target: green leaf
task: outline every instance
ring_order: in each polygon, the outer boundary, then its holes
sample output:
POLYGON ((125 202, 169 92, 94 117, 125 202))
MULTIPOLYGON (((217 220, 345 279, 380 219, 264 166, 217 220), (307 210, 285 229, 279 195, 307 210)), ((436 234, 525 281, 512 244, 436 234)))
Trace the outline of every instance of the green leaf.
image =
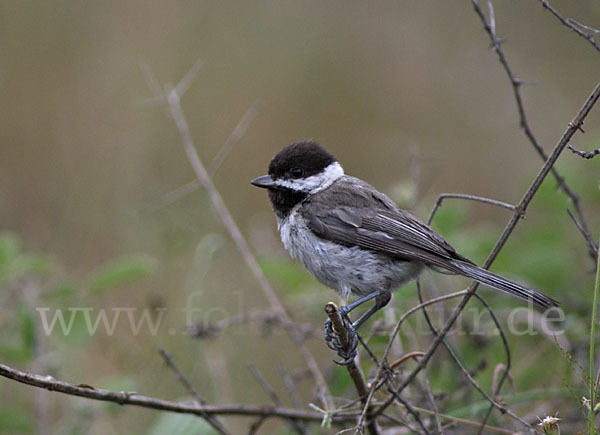
POLYGON ((157 261, 151 257, 143 255, 131 255, 111 261, 107 264, 91 278, 89 286, 91 292, 96 294, 104 292, 108 289, 132 283, 151 274, 155 270, 157 261))

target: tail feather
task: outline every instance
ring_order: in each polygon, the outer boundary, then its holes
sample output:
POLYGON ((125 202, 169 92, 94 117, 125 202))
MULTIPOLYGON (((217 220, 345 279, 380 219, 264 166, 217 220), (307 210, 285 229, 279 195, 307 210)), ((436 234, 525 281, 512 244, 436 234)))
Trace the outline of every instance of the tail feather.
POLYGON ((475 265, 456 261, 452 261, 452 265, 458 273, 481 283, 492 288, 499 290, 518 297, 527 301, 530 301, 544 308, 554 307, 559 305, 558 301, 532 289, 523 286, 486 270, 475 265))

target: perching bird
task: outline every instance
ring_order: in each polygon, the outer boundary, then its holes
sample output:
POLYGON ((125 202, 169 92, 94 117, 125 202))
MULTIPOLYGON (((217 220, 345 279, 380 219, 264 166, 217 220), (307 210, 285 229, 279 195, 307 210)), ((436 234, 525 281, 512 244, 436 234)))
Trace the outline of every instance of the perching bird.
POLYGON ((293 258, 298 259, 317 280, 336 291, 343 297, 358 296, 356 301, 341 308, 340 312, 345 316, 356 307, 371 299, 375 299, 375 305, 349 326, 352 334, 352 352, 344 353, 333 333, 330 323, 326 323, 326 337, 347 365, 354 358, 357 341, 355 332, 366 320, 390 301, 392 291, 415 278, 427 267, 465 276, 492 288, 511 294, 546 308, 558 305, 557 301, 543 294, 478 267, 469 259, 457 253, 453 247, 431 228, 406 211, 399 209, 387 196, 360 179, 346 175, 338 161, 318 143, 310 141, 289 144, 275 156, 270 163, 267 175, 252 180, 251 184, 268 190, 283 244, 293 258))

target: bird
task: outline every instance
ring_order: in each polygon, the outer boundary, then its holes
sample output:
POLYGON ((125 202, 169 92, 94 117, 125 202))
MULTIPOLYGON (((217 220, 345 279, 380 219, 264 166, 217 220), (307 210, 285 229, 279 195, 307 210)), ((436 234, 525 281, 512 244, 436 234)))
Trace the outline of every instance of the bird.
POLYGON ((251 180, 252 185, 266 189, 275 214, 282 243, 293 259, 298 260, 319 282, 333 289, 345 300, 354 295, 356 300, 340 308, 340 313, 347 323, 350 335, 350 349, 344 349, 334 332, 329 319, 325 323, 325 337, 329 347, 335 350, 342 359, 341 364, 349 364, 356 355, 358 328, 374 314, 390 302, 392 292, 417 277, 428 268, 447 273, 465 276, 486 286, 518 297, 546 309, 558 305, 557 301, 537 291, 493 273, 478 266, 468 258, 460 254, 439 234, 408 211, 398 208, 390 198, 361 179, 347 175, 338 160, 316 141, 309 140, 292 143, 286 146, 273 157, 268 167, 268 174, 251 180), (349 319, 348 313, 373 298, 375 304, 352 323, 349 319))

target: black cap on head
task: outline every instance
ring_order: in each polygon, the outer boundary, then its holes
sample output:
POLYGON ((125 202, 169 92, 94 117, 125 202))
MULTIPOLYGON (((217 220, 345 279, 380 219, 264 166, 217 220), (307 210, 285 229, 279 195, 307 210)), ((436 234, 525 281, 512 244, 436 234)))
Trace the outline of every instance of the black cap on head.
POLYGON ((331 164, 337 161, 334 156, 324 149, 321 145, 314 141, 304 141, 290 144, 277 153, 270 163, 268 173, 274 178, 290 177, 297 178, 300 170, 302 170, 302 176, 306 177, 317 174, 331 164), (294 169, 297 173, 293 174, 294 169))

